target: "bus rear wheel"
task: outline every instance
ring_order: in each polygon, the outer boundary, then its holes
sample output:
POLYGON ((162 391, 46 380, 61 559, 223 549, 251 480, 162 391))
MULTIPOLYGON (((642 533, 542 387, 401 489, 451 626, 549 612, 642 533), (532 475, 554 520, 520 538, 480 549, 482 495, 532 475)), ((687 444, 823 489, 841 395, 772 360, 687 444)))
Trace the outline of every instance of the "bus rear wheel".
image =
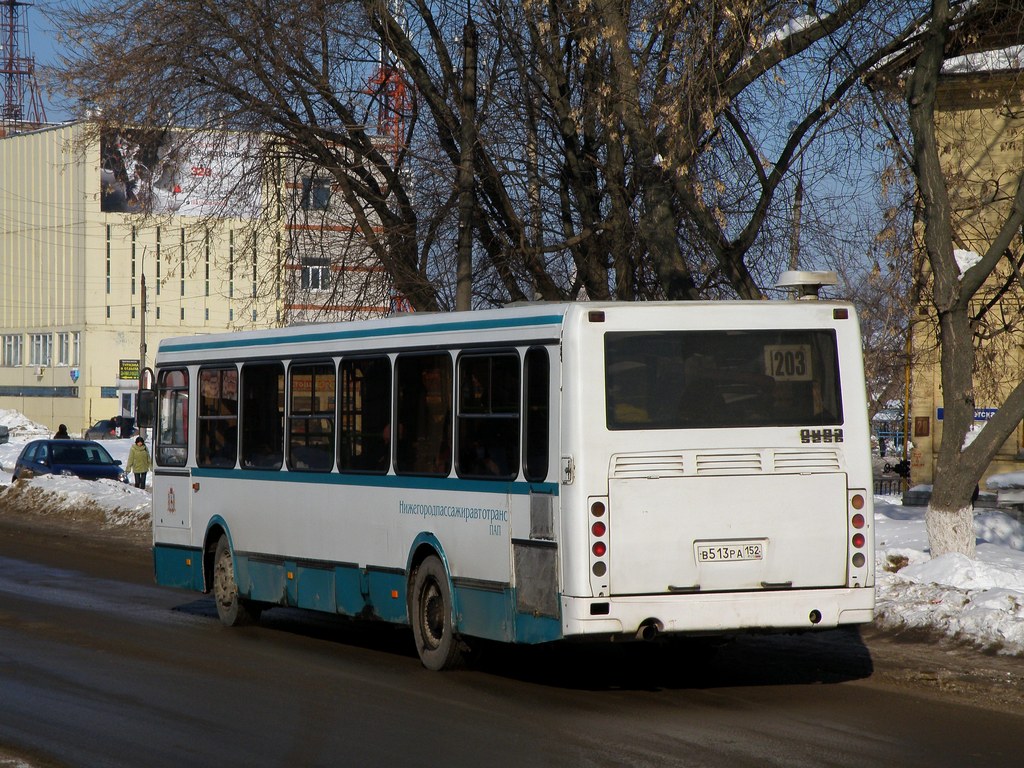
POLYGON ((260 613, 259 608, 240 596, 235 576, 232 552, 226 535, 218 540, 214 559, 213 590, 218 615, 223 625, 231 627, 252 624, 258 620, 260 613))
POLYGON ((422 663, 427 669, 438 671, 458 667, 462 660, 462 648, 453 626, 453 603, 446 572, 439 558, 435 556, 428 556, 416 569, 413 575, 409 611, 417 651, 422 663))

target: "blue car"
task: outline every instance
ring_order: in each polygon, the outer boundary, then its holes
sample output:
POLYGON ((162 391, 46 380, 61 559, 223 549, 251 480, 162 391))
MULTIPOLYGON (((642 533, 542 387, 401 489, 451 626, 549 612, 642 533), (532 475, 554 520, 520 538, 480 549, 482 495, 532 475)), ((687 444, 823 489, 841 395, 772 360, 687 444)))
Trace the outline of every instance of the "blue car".
POLYGON ((64 475, 93 480, 103 478, 123 481, 125 476, 120 461, 113 459, 103 446, 93 440, 41 439, 28 443, 19 455, 13 473, 13 480, 46 474, 64 475))

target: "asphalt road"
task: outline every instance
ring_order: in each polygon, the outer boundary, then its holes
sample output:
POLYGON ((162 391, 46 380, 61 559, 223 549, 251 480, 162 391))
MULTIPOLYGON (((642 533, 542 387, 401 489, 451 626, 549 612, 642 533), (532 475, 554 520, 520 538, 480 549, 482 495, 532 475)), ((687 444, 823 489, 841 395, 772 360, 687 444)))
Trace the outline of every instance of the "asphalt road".
POLYGON ((93 523, 72 525, 0 513, 0 755, 16 756, 37 767, 172 766, 691 766, 1021 766, 1024 737, 1020 660, 988 657, 963 649, 887 638, 873 633, 830 632, 812 636, 736 638, 709 656, 701 646, 585 646, 565 644, 541 648, 486 647, 467 670, 433 674, 419 666, 408 631, 293 610, 269 610, 257 627, 230 630, 220 625, 209 597, 153 586, 146 534, 100 532, 93 523))

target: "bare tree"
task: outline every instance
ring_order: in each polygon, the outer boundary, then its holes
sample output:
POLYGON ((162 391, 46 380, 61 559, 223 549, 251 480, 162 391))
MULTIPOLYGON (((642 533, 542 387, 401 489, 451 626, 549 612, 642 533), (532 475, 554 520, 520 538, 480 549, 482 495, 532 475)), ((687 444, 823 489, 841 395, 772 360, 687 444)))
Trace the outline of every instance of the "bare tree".
POLYGON ((936 105, 944 66, 951 55, 977 51, 986 36, 998 48, 1005 40, 1019 40, 1022 18, 1019 5, 994 0, 954 7, 946 0, 933 0, 920 41, 914 49, 906 93, 913 144, 912 165, 920 198, 925 278, 923 300, 929 304, 939 356, 944 413, 943 432, 927 519, 932 556, 956 551, 973 557, 975 544, 972 495, 987 466, 1024 416, 1024 381, 1010 339, 1022 326, 1020 267, 1024 254, 1020 234, 1024 219, 1024 178, 1019 167, 1002 168, 996 185, 986 171, 999 144, 1020 139, 1020 120, 1007 112, 1020 88, 1019 67, 970 94, 958 94, 975 118, 996 123, 937 126, 936 105), (987 397, 1002 398, 998 411, 977 434, 972 434, 976 398, 983 390, 987 397), (991 101, 985 95, 997 88, 1010 102, 991 101), (974 253, 972 263, 962 259, 968 250, 974 253), (993 140, 988 146, 978 142, 986 136, 993 140))
MULTIPOLYGON (((93 110, 101 127, 173 125, 252 132, 272 138, 281 151, 324 170, 350 210, 354 229, 399 290, 419 310, 449 309, 455 305, 459 168, 466 169, 464 136, 472 136, 472 209, 473 245, 473 301, 476 306, 520 299, 761 297, 784 261, 795 225, 812 223, 792 216, 790 190, 804 189, 801 211, 824 211, 823 193, 837 195, 838 183, 815 184, 854 132, 863 126, 860 85, 863 74, 902 44, 910 30, 888 2, 841 0, 827 7, 776 0, 683 4, 658 0, 588 3, 485 0, 469 6, 479 36, 474 110, 466 107, 462 59, 466 4, 385 0, 312 0, 299 6, 283 0, 126 0, 104 5, 65 0, 58 15, 69 47, 58 81, 74 101, 93 110), (475 115, 474 131, 462 131, 467 114, 475 115)), ((808 262, 828 257, 808 246, 801 254, 808 262)))

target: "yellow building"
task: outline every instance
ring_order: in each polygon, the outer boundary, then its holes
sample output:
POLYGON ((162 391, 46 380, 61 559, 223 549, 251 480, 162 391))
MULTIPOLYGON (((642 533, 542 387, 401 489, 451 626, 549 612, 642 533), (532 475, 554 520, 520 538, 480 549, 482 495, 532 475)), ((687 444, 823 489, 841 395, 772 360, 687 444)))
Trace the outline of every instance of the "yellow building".
MULTIPOLYGON (((963 269, 978 255, 985 252, 1009 211, 1024 163, 1024 59, 1017 47, 999 47, 1008 42, 1000 31, 982 31, 960 37, 969 43, 950 52, 939 81, 936 106, 937 135, 953 211, 954 247, 963 269)), ((1024 374, 1021 337, 1024 332, 1024 288, 1020 282, 1024 245, 1018 234, 996 274, 975 297, 979 338, 983 338, 975 373, 975 429, 980 429, 1024 374)), ((916 271, 922 291, 917 316, 912 319, 911 407, 909 413, 911 485, 932 484, 943 431, 944 412, 934 312, 928 293, 930 284, 927 264, 920 255, 916 271)), ((984 475, 1024 469, 1024 427, 1020 426, 1004 444, 984 475)))
POLYGON ((250 195, 226 195, 241 172, 238 158, 248 156, 237 137, 215 146, 193 145, 187 152, 170 146, 169 133, 108 136, 100 139, 87 123, 71 123, 0 137, 0 409, 14 409, 53 429, 63 422, 73 434, 114 415, 133 415, 138 368, 151 363, 161 337, 280 326, 334 297, 333 312, 317 313, 317 319, 346 319, 354 314, 385 311, 383 276, 365 261, 358 261, 358 275, 372 273, 376 282, 371 305, 360 308, 345 285, 345 273, 320 251, 312 258, 289 240, 300 229, 308 242, 311 225, 303 220, 302 183, 277 184, 283 194, 269 194, 266 182, 250 195), (268 200, 294 204, 292 213, 271 210, 268 200), (333 283, 321 277, 336 272, 333 283))

